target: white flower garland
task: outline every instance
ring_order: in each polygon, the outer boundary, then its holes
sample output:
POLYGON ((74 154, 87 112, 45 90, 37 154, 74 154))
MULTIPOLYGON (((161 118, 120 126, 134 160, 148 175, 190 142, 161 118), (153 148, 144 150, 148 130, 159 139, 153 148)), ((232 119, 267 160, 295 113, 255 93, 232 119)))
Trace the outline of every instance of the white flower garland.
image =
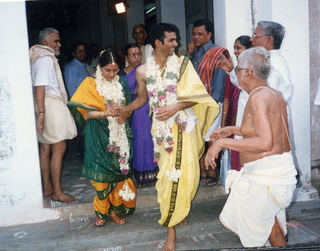
MULTIPOLYGON (((120 168, 121 172, 126 175, 129 171, 129 166, 128 162, 130 154, 130 151, 128 139, 126 133, 125 123, 121 124, 117 122, 117 117, 108 116, 107 119, 108 119, 109 139, 108 151, 113 152, 119 154, 119 158, 120 168)), ((112 81, 106 80, 101 71, 101 68, 98 64, 96 74, 96 82, 97 84, 96 89, 100 95, 104 97, 107 109, 111 107, 115 104, 125 105, 125 99, 124 95, 122 91, 122 86, 119 82, 119 77, 117 74, 112 81)), ((125 200, 129 199, 135 196, 133 192, 129 189, 127 184, 125 182, 123 191, 120 195, 125 200)))
POLYGON ((166 170, 165 175, 169 177, 169 180, 176 182, 178 181, 178 180, 181 176, 181 171, 179 168, 178 170, 173 168, 172 169, 166 170))
MULTIPOLYGON (((158 109, 164 106, 176 104, 179 102, 176 90, 180 72, 180 66, 176 54, 168 57, 167 63, 162 71, 155 61, 155 57, 148 57, 146 65, 146 80, 149 100, 153 114, 153 124, 154 132, 153 136, 154 148, 154 162, 158 162, 160 158, 160 154, 159 147, 164 143, 165 150, 170 153, 172 152, 174 143, 172 131, 171 128, 175 122, 184 131, 186 130, 188 117, 185 111, 179 111, 166 121, 160 121, 155 118, 158 109)), ((177 179, 176 172, 174 172, 176 177, 171 177, 175 180, 177 179)))
POLYGON ((128 182, 125 182, 122 189, 120 190, 119 191, 119 196, 123 198, 125 201, 129 201, 134 199, 135 197, 135 193, 132 192, 129 187, 127 183, 128 182))

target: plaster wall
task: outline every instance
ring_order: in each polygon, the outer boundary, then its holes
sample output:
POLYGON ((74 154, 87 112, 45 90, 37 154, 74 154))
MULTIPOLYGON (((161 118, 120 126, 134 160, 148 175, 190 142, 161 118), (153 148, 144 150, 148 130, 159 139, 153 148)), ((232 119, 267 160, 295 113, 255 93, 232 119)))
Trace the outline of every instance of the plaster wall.
MULTIPOLYGON (((320 167, 320 124, 319 120, 320 116, 320 106, 315 106, 314 102, 317 91, 320 85, 320 4, 318 0, 309 0, 309 29, 310 33, 309 35, 310 39, 309 43, 310 47, 310 84, 311 96, 310 100, 311 112, 311 155, 312 167, 320 167)), ((319 176, 313 178, 319 182, 319 176)), ((306 87, 310 87, 307 84, 306 87)))
POLYGON ((273 1, 272 8, 272 19, 277 22, 282 23, 286 30, 286 33, 281 52, 288 64, 292 84, 294 88, 291 102, 289 106, 290 110, 290 122, 291 140, 293 144, 293 150, 297 167, 299 170, 301 184, 304 187, 311 185, 311 153, 310 122, 310 65, 309 42, 307 38, 309 37, 309 20, 308 1, 298 1, 290 0, 285 3, 282 1, 273 1))
POLYGON ((0 3, 0 24, 0 34, 7 34, 0 39, 0 44, 2 51, 0 73, 0 100, 1 104, 0 117, 0 220, 0 226, 5 226, 30 223, 59 218, 59 213, 51 209, 43 209, 43 204, 37 142, 36 135, 32 89, 31 79, 30 74, 28 37, 27 30, 25 8, 25 3, 21 1, 19 2, 4 2, 0 3))

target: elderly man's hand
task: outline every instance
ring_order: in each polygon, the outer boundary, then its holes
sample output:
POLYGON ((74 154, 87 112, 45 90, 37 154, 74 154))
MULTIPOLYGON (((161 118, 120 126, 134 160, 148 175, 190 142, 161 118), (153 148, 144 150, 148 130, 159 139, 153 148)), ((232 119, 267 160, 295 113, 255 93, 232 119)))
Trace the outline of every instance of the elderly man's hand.
POLYGON ((213 141, 211 147, 209 148, 205 157, 205 166, 207 170, 211 167, 214 169, 217 165, 215 161, 218 157, 219 153, 222 149, 219 145, 219 140, 215 140, 217 141, 213 141))
POLYGON ((40 134, 42 135, 44 130, 44 123, 45 117, 44 113, 39 113, 39 115, 37 119, 38 129, 40 134))
POLYGON ((232 135, 231 130, 230 132, 230 127, 222 127, 224 128, 219 128, 212 132, 211 136, 210 134, 210 139, 213 140, 221 139, 222 138, 226 138, 232 135))
POLYGON ((232 71, 234 67, 233 64, 231 57, 229 58, 228 59, 225 55, 224 56, 222 52, 220 55, 220 57, 215 66, 215 68, 219 68, 223 69, 223 70, 228 72, 232 71))

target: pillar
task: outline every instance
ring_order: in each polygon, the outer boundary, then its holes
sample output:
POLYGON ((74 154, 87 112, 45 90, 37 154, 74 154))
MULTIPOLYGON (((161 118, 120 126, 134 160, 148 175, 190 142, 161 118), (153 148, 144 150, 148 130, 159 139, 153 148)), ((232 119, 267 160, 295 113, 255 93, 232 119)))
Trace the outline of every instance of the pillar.
POLYGON ((6 226, 31 223, 55 219, 59 218, 59 212, 53 209, 43 209, 43 203, 39 162, 34 110, 32 88, 30 72, 28 36, 27 29, 25 4, 24 0, 15 2, 0 2, 0 33, 3 34, 0 44, 2 49, 0 73, 0 99, 1 103, 0 120, 0 221, 0 226, 6 226))

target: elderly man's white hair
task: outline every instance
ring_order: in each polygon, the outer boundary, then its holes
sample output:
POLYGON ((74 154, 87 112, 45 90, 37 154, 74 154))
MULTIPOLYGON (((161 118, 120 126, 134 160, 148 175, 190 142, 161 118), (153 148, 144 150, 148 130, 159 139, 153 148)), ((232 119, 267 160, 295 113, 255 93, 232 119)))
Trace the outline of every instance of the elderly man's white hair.
POLYGON ((53 28, 46 28, 42 30, 41 29, 39 36, 39 42, 41 45, 43 40, 47 40, 47 39, 50 35, 50 34, 54 33, 59 34, 59 31, 53 28))
POLYGON ((239 66, 241 63, 241 68, 247 68, 251 69, 257 78, 267 80, 268 77, 270 72, 270 58, 268 50, 263 47, 253 47, 242 52, 239 57, 239 66))

